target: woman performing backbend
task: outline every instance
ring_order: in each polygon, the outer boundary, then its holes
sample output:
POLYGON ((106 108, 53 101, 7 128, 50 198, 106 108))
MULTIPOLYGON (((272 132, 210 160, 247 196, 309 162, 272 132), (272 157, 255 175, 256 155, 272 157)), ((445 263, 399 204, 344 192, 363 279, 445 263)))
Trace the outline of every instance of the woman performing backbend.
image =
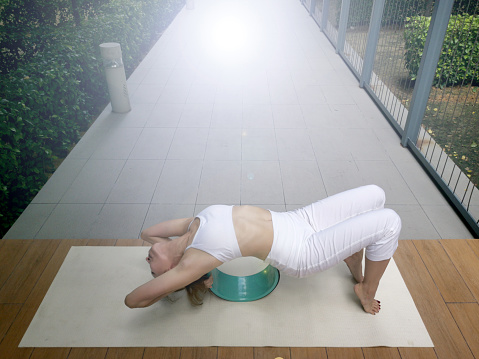
POLYGON ((129 308, 147 307, 175 291, 186 288, 191 302, 201 305, 202 295, 213 284, 206 274, 223 263, 242 256, 253 256, 266 261, 284 274, 297 277, 303 277, 326 270, 344 260, 357 283, 353 288, 366 313, 377 314, 380 309, 380 303, 375 297, 380 280, 397 247, 401 224, 400 218, 393 210, 384 208, 385 195, 382 189, 374 185, 368 185, 337 194, 296 210, 282 213, 251 206, 234 206, 216 205, 208 207, 193 218, 176 219, 157 224, 143 231, 141 238, 153 244, 149 250, 147 259, 154 279, 140 286, 126 296, 125 303, 129 308), (365 248, 365 267, 363 276, 362 263, 365 248))

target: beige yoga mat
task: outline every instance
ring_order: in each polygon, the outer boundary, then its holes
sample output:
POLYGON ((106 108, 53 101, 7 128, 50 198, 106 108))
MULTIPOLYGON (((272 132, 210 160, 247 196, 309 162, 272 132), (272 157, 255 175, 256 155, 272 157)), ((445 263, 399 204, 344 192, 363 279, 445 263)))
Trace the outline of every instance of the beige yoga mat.
POLYGON ((381 300, 382 308, 381 313, 375 316, 364 313, 353 291, 353 282, 346 266, 342 264, 334 268, 306 279, 298 279, 282 276, 276 289, 268 296, 255 302, 239 303, 228 302, 209 294, 202 307, 192 308, 184 295, 179 295, 176 302, 161 301, 148 308, 138 309, 128 309, 123 303, 125 295, 133 289, 151 278, 145 259, 148 247, 72 247, 23 338, 19 347, 73 347, 236 346, 313 347, 361 347, 380 346, 403 347, 432 347, 432 342, 394 261, 389 264, 376 297, 381 300))

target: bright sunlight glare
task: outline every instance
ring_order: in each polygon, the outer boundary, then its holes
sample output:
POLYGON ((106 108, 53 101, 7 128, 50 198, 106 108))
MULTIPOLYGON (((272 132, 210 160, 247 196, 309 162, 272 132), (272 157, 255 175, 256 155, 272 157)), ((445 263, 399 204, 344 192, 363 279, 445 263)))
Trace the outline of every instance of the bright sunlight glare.
POLYGON ((206 51, 208 56, 217 61, 223 63, 235 64, 243 62, 255 54, 255 35, 252 23, 253 22, 240 14, 227 14, 223 13, 215 16, 211 16, 207 25, 207 29, 203 36, 204 51, 206 51))

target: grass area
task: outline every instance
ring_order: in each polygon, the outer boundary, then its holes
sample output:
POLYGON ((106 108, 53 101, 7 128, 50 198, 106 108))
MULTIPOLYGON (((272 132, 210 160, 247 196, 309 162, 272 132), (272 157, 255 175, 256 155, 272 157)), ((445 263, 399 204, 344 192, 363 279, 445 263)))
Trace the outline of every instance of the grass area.
MULTIPOLYGON (((476 187, 479 183, 479 87, 466 84, 466 85, 443 88, 432 87, 423 122, 423 126, 460 169, 471 179, 476 187)), ((405 107, 409 109, 415 82, 410 80, 404 61, 404 40, 403 29, 399 27, 382 27, 376 54, 376 58, 373 70, 387 87, 401 102, 405 107)), ((359 54, 364 53, 368 28, 357 28, 348 30, 346 40, 359 54)))

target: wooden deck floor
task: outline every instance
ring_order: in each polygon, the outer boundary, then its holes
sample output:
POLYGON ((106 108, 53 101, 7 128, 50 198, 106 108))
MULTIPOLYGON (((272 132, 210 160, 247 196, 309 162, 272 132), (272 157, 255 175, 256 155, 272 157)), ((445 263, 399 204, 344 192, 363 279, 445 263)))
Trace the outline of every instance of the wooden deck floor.
POLYGON ((285 359, 320 358, 415 358, 433 358, 456 359, 479 358, 479 240, 427 240, 402 241, 394 257, 434 343, 435 348, 296 348, 244 347, 240 348, 218 347, 182 348, 17 348, 21 339, 69 250, 72 245, 115 245, 120 246, 143 245, 139 240, 0 240, 0 358, 70 358, 126 358, 131 359, 166 358, 170 359, 251 358, 257 359, 281 357, 285 359))

